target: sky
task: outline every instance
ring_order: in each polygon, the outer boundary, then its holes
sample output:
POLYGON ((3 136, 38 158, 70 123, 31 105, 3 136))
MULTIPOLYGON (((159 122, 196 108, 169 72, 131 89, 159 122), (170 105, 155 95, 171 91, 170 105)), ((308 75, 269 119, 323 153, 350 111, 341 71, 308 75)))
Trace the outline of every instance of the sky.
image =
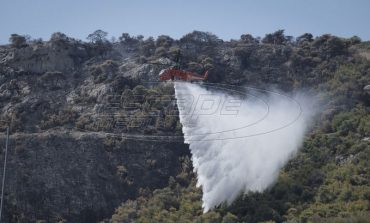
POLYGON ((27 34, 34 38, 49 39, 52 33, 59 31, 77 39, 86 40, 87 35, 98 29, 106 30, 110 36, 118 37, 124 32, 134 35, 142 34, 146 37, 164 34, 177 39, 185 34, 196 30, 212 32, 224 40, 239 39, 241 34, 247 33, 262 37, 267 33, 271 33, 279 29, 284 29, 287 35, 298 36, 307 32, 311 33, 315 36, 327 33, 343 37, 359 36, 364 40, 370 40, 370 0, 364 0, 264 0, 131 0, 11 0, 0 0, 0 45, 8 42, 11 33, 27 34))

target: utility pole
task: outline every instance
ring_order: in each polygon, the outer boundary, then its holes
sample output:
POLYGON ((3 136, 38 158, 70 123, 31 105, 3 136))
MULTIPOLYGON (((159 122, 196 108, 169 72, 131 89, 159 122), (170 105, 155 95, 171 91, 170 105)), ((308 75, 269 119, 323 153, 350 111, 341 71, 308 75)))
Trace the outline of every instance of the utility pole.
POLYGON ((6 174, 7 156, 8 149, 9 133, 9 125, 7 128, 6 143, 5 147, 4 162, 3 171, 2 182, 1 195, 0 212, 0 223, 2 222, 2 214, 3 206, 4 196, 5 180, 6 174))

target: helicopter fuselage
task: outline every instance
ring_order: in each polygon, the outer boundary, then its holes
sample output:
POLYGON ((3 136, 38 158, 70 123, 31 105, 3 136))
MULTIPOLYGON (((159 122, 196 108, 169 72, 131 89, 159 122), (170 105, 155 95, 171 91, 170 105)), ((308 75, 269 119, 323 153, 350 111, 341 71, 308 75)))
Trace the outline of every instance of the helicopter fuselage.
POLYGON ((178 69, 174 68, 167 68, 169 69, 165 69, 160 72, 159 77, 161 81, 172 80, 194 81, 201 81, 207 79, 208 75, 208 70, 204 75, 204 76, 191 72, 178 69))

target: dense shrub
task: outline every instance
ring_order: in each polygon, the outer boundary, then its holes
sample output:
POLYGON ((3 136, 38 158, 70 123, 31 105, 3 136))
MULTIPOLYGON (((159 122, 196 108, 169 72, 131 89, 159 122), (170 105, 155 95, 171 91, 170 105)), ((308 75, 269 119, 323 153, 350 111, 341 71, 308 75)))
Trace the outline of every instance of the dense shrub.
POLYGON ((18 48, 21 48, 27 46, 27 40, 26 36, 15 34, 11 34, 10 39, 9 37, 9 42, 10 42, 12 47, 20 49, 18 48))

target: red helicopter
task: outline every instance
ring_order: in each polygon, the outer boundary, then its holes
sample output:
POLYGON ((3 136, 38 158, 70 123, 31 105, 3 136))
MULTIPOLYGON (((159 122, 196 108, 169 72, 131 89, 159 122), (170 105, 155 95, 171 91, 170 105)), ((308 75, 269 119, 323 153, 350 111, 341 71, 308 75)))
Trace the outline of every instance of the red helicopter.
POLYGON ((164 69, 159 73, 159 77, 161 81, 173 80, 178 79, 185 81, 203 81, 207 79, 208 75, 208 71, 207 70, 203 76, 196 73, 191 72, 182 70, 175 68, 167 68, 169 69, 164 69))
POLYGON ((180 69, 180 62, 181 52, 177 50, 177 55, 175 56, 175 60, 173 61, 167 58, 162 58, 157 62, 151 62, 151 64, 166 65, 172 66, 170 68, 162 69, 159 74, 159 78, 161 81, 174 80, 191 81, 189 82, 196 81, 203 81, 207 79, 208 77, 208 71, 205 72, 204 75, 201 75, 193 72, 187 71, 180 69))

